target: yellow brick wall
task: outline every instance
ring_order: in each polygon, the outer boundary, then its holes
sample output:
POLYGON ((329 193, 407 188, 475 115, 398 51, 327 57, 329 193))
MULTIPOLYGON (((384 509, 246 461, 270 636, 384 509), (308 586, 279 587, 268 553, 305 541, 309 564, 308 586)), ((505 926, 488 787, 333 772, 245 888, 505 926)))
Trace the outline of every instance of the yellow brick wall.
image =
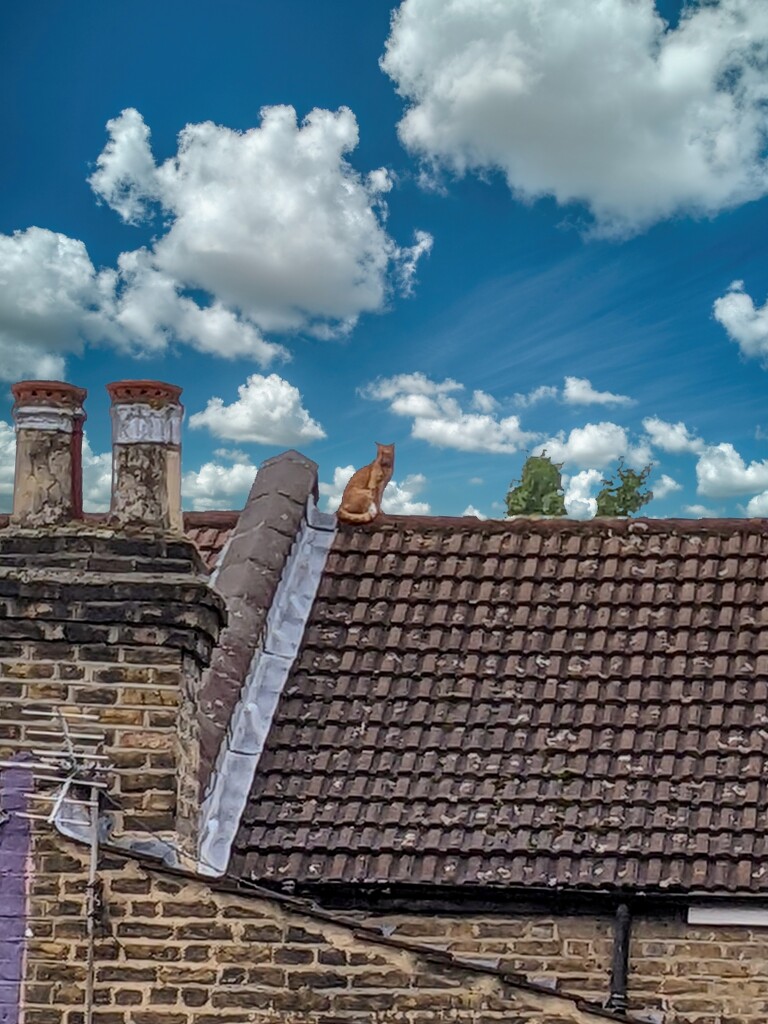
MULTIPOLYGON (((317 919, 274 901, 214 891, 204 882, 149 869, 121 856, 108 854, 102 857, 103 905, 98 917, 94 1024, 338 1024, 494 1024, 582 1024, 599 1020, 570 1001, 524 993, 489 974, 474 974, 430 963, 414 953, 378 943, 353 927, 317 919)), ((681 919, 640 918, 634 921, 630 978, 631 1010, 657 1013, 664 1024, 763 1024, 768 1018, 768 936, 756 930, 692 928, 681 919)), ((609 919, 590 916, 545 917, 505 915, 388 915, 369 919, 396 938, 449 949, 458 955, 498 958, 503 969, 561 982, 565 989, 597 1001, 606 998, 611 948, 609 919)), ((82 1024, 85 942, 84 905, 85 851, 43 826, 36 830, 24 1024, 82 1024)))
MULTIPOLYGON (((670 916, 642 915, 633 920, 628 993, 632 1012, 664 1011, 664 1024, 756 1024, 768 1021, 768 929, 695 927, 687 924, 684 910, 670 916)), ((608 991, 612 948, 612 918, 591 916, 536 917, 507 915, 490 917, 432 917, 399 914, 370 918, 397 935, 444 946, 464 955, 500 958, 500 966, 540 979, 560 980, 563 987, 593 1000, 603 1000, 608 991)))
POLYGON ((182 686, 186 672, 194 672, 180 650, 146 645, 78 644, 50 641, 0 641, 0 756, 6 757, 42 746, 43 742, 32 730, 53 728, 53 719, 41 719, 21 714, 22 708, 58 708, 66 712, 96 715, 96 723, 73 723, 73 727, 103 735, 111 764, 112 794, 122 811, 107 807, 115 815, 117 831, 132 831, 137 825, 130 819, 139 818, 142 826, 156 832, 174 833, 176 821, 179 744, 176 728, 182 686))
MULTIPOLYGON (((105 856, 102 866, 103 902, 97 927, 94 1024, 346 1024, 502 1024, 594 1024, 597 1018, 564 998, 523 992, 484 972, 472 973, 430 963, 418 955, 374 941, 349 926, 319 920, 273 901, 212 891, 206 883, 146 868, 120 856, 105 856)), ((86 950, 84 914, 85 851, 44 827, 36 829, 34 862, 40 866, 31 881, 32 902, 24 995, 25 1024, 82 1024, 86 950)))

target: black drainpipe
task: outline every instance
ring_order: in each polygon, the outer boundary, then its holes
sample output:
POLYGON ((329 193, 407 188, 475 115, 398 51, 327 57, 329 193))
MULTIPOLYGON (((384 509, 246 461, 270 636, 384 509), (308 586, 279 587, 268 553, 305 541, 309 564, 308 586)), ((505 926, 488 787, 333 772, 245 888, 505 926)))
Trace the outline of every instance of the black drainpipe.
POLYGON ((629 907, 622 903, 617 907, 614 922, 613 948, 610 987, 610 996, 606 1007, 615 1010, 621 1013, 626 1011, 628 1003, 627 994, 628 981, 631 916, 629 907))

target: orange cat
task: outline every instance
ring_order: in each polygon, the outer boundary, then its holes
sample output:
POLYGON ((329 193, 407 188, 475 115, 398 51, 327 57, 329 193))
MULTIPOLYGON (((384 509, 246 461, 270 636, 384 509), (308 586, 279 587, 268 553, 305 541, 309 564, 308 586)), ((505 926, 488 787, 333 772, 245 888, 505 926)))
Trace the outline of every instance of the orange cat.
POLYGON ((355 523, 370 523, 380 514, 383 493, 392 476, 394 467, 394 444, 381 444, 377 442, 377 455, 373 462, 356 471, 346 485, 336 517, 342 522, 355 523))

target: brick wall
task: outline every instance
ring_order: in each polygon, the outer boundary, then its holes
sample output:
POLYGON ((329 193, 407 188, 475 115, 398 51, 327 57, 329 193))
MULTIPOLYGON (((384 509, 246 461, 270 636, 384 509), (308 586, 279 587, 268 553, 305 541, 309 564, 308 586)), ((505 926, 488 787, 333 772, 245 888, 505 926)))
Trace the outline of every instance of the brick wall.
MULTIPOLYGON (((413 953, 362 937, 349 927, 313 918, 274 901, 213 891, 204 882, 176 877, 111 855, 102 863, 103 898, 96 945, 95 1024, 286 1024, 485 1024, 594 1024, 599 1019, 564 998, 523 992, 484 972, 472 973, 432 963, 413 953)), ((81 1024, 85 975, 85 929, 83 910, 85 856, 83 850, 56 835, 38 830, 35 862, 41 867, 32 880, 31 931, 27 952, 25 1024, 81 1024)))
MULTIPOLYGON (((630 1011, 638 1011, 664 1010, 664 1024, 750 1024, 768 1020, 768 929, 693 927, 686 923, 684 910, 668 915, 640 915, 633 920, 629 980, 630 1011)), ((541 916, 504 915, 489 917, 464 917, 405 915, 372 918, 395 935, 448 947, 457 953, 500 959, 500 966, 540 979, 559 980, 564 988, 594 1000, 603 1000, 608 992, 612 946, 612 918, 591 915, 541 916)))
MULTIPOLYGON (((173 834, 191 850, 199 796, 194 695, 222 620, 222 607, 198 571, 196 556, 184 542, 74 530, 53 535, 38 531, 0 532, 0 757, 34 745, 22 707, 53 704, 96 712, 114 768, 113 798, 120 803, 116 828, 142 839, 173 834)), ((108 852, 99 864, 103 893, 97 921, 95 1024, 393 1024, 493 1024, 582 1024, 600 1019, 571 1000, 511 985, 492 970, 468 972, 378 940, 355 927, 318 919, 278 901, 215 892, 203 881, 179 879, 108 852)), ((768 939, 764 931, 690 928, 682 918, 647 917, 634 920, 630 980, 632 1009, 663 1012, 664 1024, 763 1024, 768 1017, 768 939)), ((370 920, 394 938, 498 961, 503 970, 553 982, 585 998, 606 999, 612 923, 606 916, 499 915, 398 915, 370 920)), ((24 1024, 83 1024, 86 851, 45 825, 32 829, 25 925, 24 1024)))
POLYGON ((97 715, 93 729, 105 736, 105 751, 114 766, 112 796, 120 808, 112 807, 117 831, 131 832, 142 827, 173 835, 192 853, 200 796, 194 694, 224 618, 221 600, 210 588, 195 547, 186 540, 75 529, 51 531, 0 531, 0 757, 42 745, 30 730, 40 728, 41 723, 21 713, 22 709, 54 707, 97 715))
MULTIPOLYGON (((277 901, 212 890, 206 882, 181 878, 112 854, 102 858, 103 905, 99 913, 96 948, 95 1024, 278 1024, 413 1024, 517 1022, 531 1024, 595 1024, 600 1018, 569 1000, 535 995, 505 984, 491 972, 471 973, 428 961, 423 957, 378 941, 353 927, 318 919, 277 901)), ((681 919, 645 918, 634 920, 630 989, 632 1011, 654 1011, 667 1024, 764 1024, 768 1010, 768 945, 758 930, 691 928, 681 919)), ((371 919, 392 938, 448 949, 459 955, 498 959, 504 971, 524 971, 534 979, 560 980, 564 989, 593 999, 606 997, 610 948, 608 919, 589 916, 474 915, 464 917, 410 914, 371 919)), ((85 970, 84 851, 52 832, 38 830, 31 891, 31 937, 27 948, 26 1024, 80 1024, 85 970)))

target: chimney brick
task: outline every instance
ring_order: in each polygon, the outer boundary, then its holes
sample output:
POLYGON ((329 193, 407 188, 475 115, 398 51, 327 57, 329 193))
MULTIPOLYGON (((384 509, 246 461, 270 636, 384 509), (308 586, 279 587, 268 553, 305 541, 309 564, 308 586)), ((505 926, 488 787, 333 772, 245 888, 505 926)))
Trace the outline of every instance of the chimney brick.
POLYGON ((58 525, 82 517, 82 428, 85 417, 82 404, 88 392, 68 383, 56 381, 23 381, 11 386, 15 401, 13 412, 16 430, 16 456, 12 522, 17 525, 31 527, 58 525))
POLYGON ((160 531, 182 532, 180 438, 183 407, 179 401, 181 388, 158 381, 137 380, 116 382, 106 386, 112 400, 113 473, 110 518, 115 525, 124 526, 131 525, 148 527, 160 531))

